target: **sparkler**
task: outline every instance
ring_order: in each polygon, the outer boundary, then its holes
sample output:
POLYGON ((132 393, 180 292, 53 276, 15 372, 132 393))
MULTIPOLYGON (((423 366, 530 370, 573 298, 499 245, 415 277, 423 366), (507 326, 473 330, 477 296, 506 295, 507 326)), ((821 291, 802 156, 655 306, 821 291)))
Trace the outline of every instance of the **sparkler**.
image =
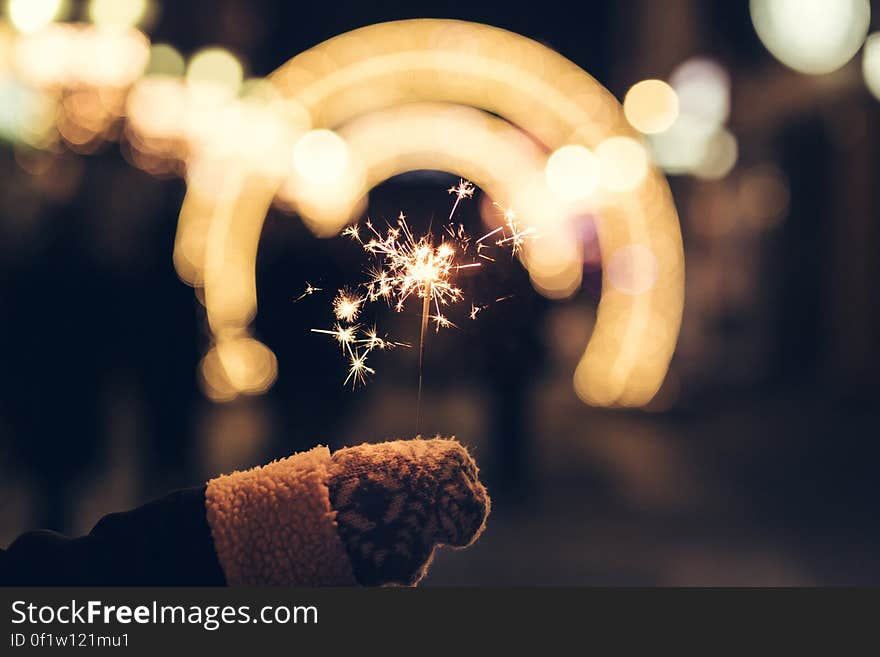
MULTIPOLYGON (((337 321, 332 329, 310 329, 316 333, 330 335, 338 342, 349 363, 349 369, 344 384, 364 384, 368 375, 375 374, 375 370, 367 365, 367 356, 371 351, 409 345, 379 336, 375 325, 365 331, 360 324, 355 324, 367 304, 383 301, 398 312, 402 312, 408 300, 413 297, 421 299, 421 318, 419 340, 419 385, 418 402, 419 416, 422 390, 424 351, 429 320, 434 323, 435 330, 457 327, 444 313, 444 309, 463 301, 465 294, 458 284, 457 276, 462 270, 477 269, 496 259, 486 252, 494 248, 510 249, 512 257, 519 252, 526 240, 537 237, 534 227, 522 228, 517 224, 515 213, 496 204, 505 219, 503 224, 473 241, 462 224, 454 222, 454 215, 462 200, 473 198, 475 187, 469 181, 461 180, 447 191, 456 197, 444 228, 436 237, 430 230, 419 237, 414 234, 402 212, 394 223, 379 231, 369 218, 360 226, 354 223, 341 233, 360 245, 373 260, 365 281, 358 286, 358 292, 340 288, 332 302, 332 311, 337 321)), ((468 317, 472 320, 489 305, 472 303, 468 317)), ((315 289, 307 283, 305 296, 315 289)), ((495 302, 506 300, 508 296, 498 298, 495 302)))

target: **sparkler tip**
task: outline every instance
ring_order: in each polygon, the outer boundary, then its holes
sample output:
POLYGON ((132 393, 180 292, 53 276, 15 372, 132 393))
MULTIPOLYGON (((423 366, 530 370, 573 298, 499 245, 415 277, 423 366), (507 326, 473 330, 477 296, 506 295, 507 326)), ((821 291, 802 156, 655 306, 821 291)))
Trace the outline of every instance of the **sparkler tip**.
POLYGON ((446 191, 450 194, 455 194, 459 200, 466 198, 470 198, 474 195, 475 187, 472 183, 463 179, 460 179, 459 183, 451 187, 446 191))
MULTIPOLYGON (((329 335, 337 341, 348 360, 349 368, 344 384, 361 385, 376 371, 367 364, 367 355, 374 350, 385 350, 400 346, 409 347, 408 343, 393 341, 380 334, 376 325, 363 330, 361 324, 354 324, 367 304, 383 298, 396 312, 401 312, 410 296, 422 300, 419 368, 421 377, 421 351, 424 347, 425 328, 429 320, 434 322, 436 333, 442 328, 458 328, 440 309, 463 300, 465 292, 455 284, 454 274, 462 269, 481 268, 482 260, 496 262, 485 250, 509 246, 512 254, 516 254, 526 239, 534 236, 534 228, 521 229, 517 224, 515 211, 496 204, 504 217, 504 223, 474 241, 462 224, 451 222, 456 210, 462 200, 472 198, 476 187, 462 178, 447 191, 456 197, 449 218, 438 239, 430 230, 417 238, 407 223, 405 213, 401 211, 394 226, 389 225, 383 233, 377 230, 369 217, 364 223, 368 239, 363 239, 358 224, 347 226, 341 233, 359 243, 365 252, 376 258, 375 266, 368 271, 368 280, 362 284, 363 294, 357 294, 347 289, 340 289, 333 300, 332 309, 336 322, 332 329, 312 329, 313 332, 329 335), (476 246, 469 257, 470 244, 476 246), (429 314, 432 304, 436 312, 429 314)), ((473 321, 488 305, 471 303, 469 318, 473 321)), ((307 283, 306 291, 300 298, 319 290, 307 283)), ((510 297, 499 297, 497 303, 510 297)))

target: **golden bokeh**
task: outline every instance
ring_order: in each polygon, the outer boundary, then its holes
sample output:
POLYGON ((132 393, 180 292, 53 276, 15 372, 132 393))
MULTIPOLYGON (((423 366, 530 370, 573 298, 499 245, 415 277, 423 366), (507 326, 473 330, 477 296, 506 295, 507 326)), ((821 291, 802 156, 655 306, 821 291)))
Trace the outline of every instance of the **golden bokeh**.
POLYGON ((655 134, 664 132, 672 126, 679 114, 679 99, 674 89, 664 81, 655 79, 650 79, 639 82, 631 87, 624 98, 624 111, 627 119, 633 127, 645 134, 655 134))
MULTIPOLYGON (((683 303, 683 254, 676 212, 664 179, 652 167, 643 172, 640 158, 630 142, 611 142, 603 155, 613 169, 603 175, 597 149, 608 139, 627 138, 639 145, 616 100, 587 73, 543 45, 504 30, 460 21, 421 19, 373 25, 336 37, 292 59, 271 76, 272 84, 298 117, 290 124, 284 111, 277 115, 293 131, 288 170, 261 171, 254 162, 241 161, 223 169, 211 195, 190 185, 180 225, 200 225, 204 238, 180 229, 177 240, 193 246, 193 257, 183 257, 183 245, 174 260, 192 280, 201 282, 213 334, 245 335, 258 307, 254 271, 256 252, 265 213, 274 199, 295 208, 317 235, 334 235, 362 208, 370 188, 389 175, 419 168, 443 169, 470 178, 496 200, 513 208, 542 235, 525 249, 523 260, 538 291, 556 299, 570 296, 580 285, 583 256, 570 220, 584 211, 594 212, 603 261, 619 252, 615 288, 607 266, 596 326, 574 378, 575 391, 586 402, 603 405, 641 405, 648 402, 660 386, 676 342, 683 303), (465 134, 482 134, 475 143, 500 145, 498 149, 473 147, 453 130, 457 127, 465 134), (521 130, 537 141, 526 148, 521 130), (497 153, 513 154, 504 168, 497 153), (603 179, 607 193, 593 194, 603 179), (317 176, 325 183, 302 184, 317 176), (632 193, 615 193, 632 186, 632 193)), ((652 124, 641 126, 654 130, 674 121, 677 109, 668 94, 652 124)), ((227 369, 227 392, 235 387, 227 369)))

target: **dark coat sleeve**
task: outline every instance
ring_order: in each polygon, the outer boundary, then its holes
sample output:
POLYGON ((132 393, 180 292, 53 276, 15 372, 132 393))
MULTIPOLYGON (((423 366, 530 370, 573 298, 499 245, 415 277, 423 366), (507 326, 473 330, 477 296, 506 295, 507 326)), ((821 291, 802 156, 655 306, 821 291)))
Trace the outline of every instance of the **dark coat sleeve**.
POLYGON ((226 583, 216 555, 205 511, 205 486, 177 491, 133 510, 107 515, 100 520, 88 535, 78 538, 70 538, 55 532, 43 530, 29 532, 17 538, 6 551, 0 550, 0 586, 222 586, 226 583))

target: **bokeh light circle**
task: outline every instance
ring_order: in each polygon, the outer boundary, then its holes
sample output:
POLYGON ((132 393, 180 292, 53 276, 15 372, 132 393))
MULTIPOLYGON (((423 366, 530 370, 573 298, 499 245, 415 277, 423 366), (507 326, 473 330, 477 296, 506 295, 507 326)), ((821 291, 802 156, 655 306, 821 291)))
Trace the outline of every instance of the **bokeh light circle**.
POLYGON ((852 59, 863 43, 868 32, 871 12, 868 0, 751 0, 750 5, 751 18, 758 36, 769 51, 782 63, 799 72, 810 74, 825 74, 839 69, 852 59))
POLYGON ((715 61, 704 58, 694 58, 686 61, 677 67, 670 77, 670 83, 678 97, 681 113, 702 121, 713 127, 720 127, 727 121, 730 111, 730 80, 727 71, 715 61))
POLYGON ((624 98, 624 112, 627 119, 633 127, 645 134, 655 134, 663 132, 672 126, 679 114, 679 100, 675 91, 671 86, 662 80, 651 79, 639 82, 631 87, 624 98))
POLYGON ((880 101, 880 32, 876 32, 867 37, 864 47, 862 65, 862 69, 863 75, 866 85, 871 93, 880 101))

